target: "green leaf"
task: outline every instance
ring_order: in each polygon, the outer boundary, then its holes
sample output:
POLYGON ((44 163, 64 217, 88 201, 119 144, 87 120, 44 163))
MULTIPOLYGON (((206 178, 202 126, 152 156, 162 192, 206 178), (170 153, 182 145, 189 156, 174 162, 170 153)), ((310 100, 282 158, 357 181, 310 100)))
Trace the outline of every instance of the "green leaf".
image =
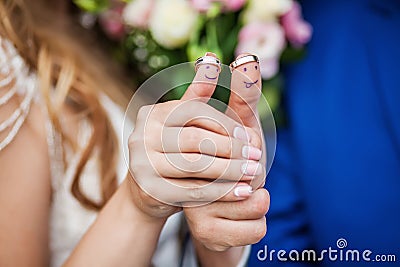
POLYGON ((210 8, 207 12, 207 15, 206 13, 207 18, 212 19, 217 17, 221 12, 222 7, 221 3, 217 2, 213 2, 210 8))
POLYGON ((109 0, 73 0, 73 1, 77 6, 85 11, 92 13, 98 13, 105 10, 110 5, 109 0))
POLYGON ((305 57, 306 53, 305 49, 303 48, 296 48, 289 46, 283 51, 283 52, 281 56, 281 61, 284 63, 291 63, 299 61, 305 57))

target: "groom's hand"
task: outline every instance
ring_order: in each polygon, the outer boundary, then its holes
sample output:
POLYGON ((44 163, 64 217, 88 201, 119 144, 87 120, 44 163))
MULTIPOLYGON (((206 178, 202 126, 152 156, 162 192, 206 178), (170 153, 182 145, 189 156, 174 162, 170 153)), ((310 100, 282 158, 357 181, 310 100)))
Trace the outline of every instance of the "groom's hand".
MULTIPOLYGON (((242 248, 236 247, 256 243, 265 235, 266 231, 265 215, 269 207, 269 193, 263 189, 257 189, 246 198, 239 201, 218 201, 199 207, 184 208, 185 215, 195 243, 200 262, 205 266, 214 266, 219 265, 231 266, 236 265, 241 256, 242 248)), ((253 67, 256 72, 251 77, 240 74, 235 70, 232 77, 232 92, 228 109, 226 114, 246 127, 247 137, 243 137, 261 149, 263 143, 258 121, 257 104, 260 96, 261 78, 253 85, 253 79, 258 77, 257 71, 259 67, 257 63, 257 68, 253 67)), ((198 98, 201 102, 207 102, 214 92, 217 81, 208 79, 214 70, 213 66, 201 65, 195 77, 196 82, 189 87, 182 100, 190 100, 198 98)), ((261 154, 260 149, 257 153, 261 154)))
MULTIPOLYGON (((261 124, 259 118, 258 105, 261 96, 262 80, 259 62, 253 61, 240 65, 232 70, 231 87, 231 93, 226 114, 233 119, 246 126, 250 137, 250 142, 253 146, 257 147, 263 151, 263 154, 260 162, 264 167, 266 164, 266 149, 261 124)), ((263 186, 265 182, 265 168, 263 168, 263 173, 252 182, 253 188, 259 188, 263 186)), ((238 59, 245 56, 249 56, 251 54, 242 54, 237 57, 238 59)))

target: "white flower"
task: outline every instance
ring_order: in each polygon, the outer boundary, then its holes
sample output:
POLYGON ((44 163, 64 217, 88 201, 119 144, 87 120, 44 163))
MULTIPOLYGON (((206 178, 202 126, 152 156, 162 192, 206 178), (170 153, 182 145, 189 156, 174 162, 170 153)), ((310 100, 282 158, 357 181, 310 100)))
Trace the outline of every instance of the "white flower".
POLYGON ((142 28, 147 28, 150 15, 152 9, 154 4, 154 0, 134 0, 127 4, 127 5, 123 11, 123 14, 122 14, 124 22, 128 25, 133 27, 142 28))
POLYGON ((177 48, 185 44, 189 39, 190 35, 195 29, 198 16, 198 12, 192 7, 189 1, 185 0, 157 0, 149 21, 149 27, 153 37, 159 44, 167 48, 177 48))
POLYGON ((243 17, 245 24, 252 22, 261 21, 275 21, 280 16, 284 14, 289 11, 292 5, 293 0, 249 0, 249 3, 245 11, 243 17))

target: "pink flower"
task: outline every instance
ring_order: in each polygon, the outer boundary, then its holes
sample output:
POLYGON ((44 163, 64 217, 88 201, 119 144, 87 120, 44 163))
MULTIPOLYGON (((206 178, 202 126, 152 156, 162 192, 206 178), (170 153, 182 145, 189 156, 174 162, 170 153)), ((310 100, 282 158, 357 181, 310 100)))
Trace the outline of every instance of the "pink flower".
POLYGON ((149 20, 150 18, 151 12, 154 6, 154 0, 134 0, 129 3, 125 8, 123 12, 123 18, 126 24, 132 27, 140 28, 145 29, 148 27, 149 20))
POLYGON ((252 53, 258 55, 260 60, 260 66, 261 74, 264 79, 268 79, 274 76, 278 72, 279 66, 279 59, 282 52, 286 45, 284 32, 280 25, 276 22, 272 21, 270 22, 254 22, 249 24, 242 28, 239 34, 239 42, 236 51, 236 55, 244 53, 252 53))
POLYGON ((122 11, 122 7, 116 7, 116 8, 108 10, 100 15, 99 20, 99 22, 104 31, 111 39, 116 40, 120 40, 125 34, 125 29, 121 16, 122 11))
POLYGON ((268 79, 271 78, 277 74, 279 70, 279 59, 275 58, 271 59, 265 59, 261 58, 260 61, 260 67, 261 75, 264 79, 268 79))
POLYGON ((202 12, 206 12, 211 8, 212 2, 215 0, 191 0, 191 3, 192 5, 197 11, 202 12))
POLYGON ((243 7, 247 0, 222 0, 223 3, 225 8, 230 11, 237 11, 243 7))
POLYGON ((291 44, 295 47, 299 48, 308 43, 311 38, 312 34, 312 26, 308 23, 302 18, 301 10, 301 6, 297 2, 293 2, 291 9, 287 13, 282 16, 281 21, 282 25, 285 30, 286 36, 291 44))

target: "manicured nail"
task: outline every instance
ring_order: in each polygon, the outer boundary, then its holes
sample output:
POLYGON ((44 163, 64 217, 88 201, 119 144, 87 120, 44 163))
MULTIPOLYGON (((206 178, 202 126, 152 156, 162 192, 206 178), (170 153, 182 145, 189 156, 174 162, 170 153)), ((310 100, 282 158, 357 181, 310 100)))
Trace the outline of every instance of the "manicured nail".
POLYGON ((244 129, 244 128, 238 126, 238 127, 235 128, 233 134, 234 137, 243 141, 250 142, 250 137, 249 137, 244 129))
POLYGON ((242 156, 247 159, 254 160, 260 160, 262 155, 262 151, 259 149, 254 147, 248 146, 243 146, 242 151, 242 156))
POLYGON ((260 175, 262 170, 261 167, 260 163, 256 162, 249 162, 242 164, 241 169, 241 170, 243 174, 251 176, 260 175))
POLYGON ((206 52, 205 56, 211 56, 217 58, 217 55, 214 53, 210 52, 206 52))
POLYGON ((234 190, 234 195, 237 197, 246 197, 250 196, 253 192, 252 187, 248 185, 243 185, 236 187, 234 190))

